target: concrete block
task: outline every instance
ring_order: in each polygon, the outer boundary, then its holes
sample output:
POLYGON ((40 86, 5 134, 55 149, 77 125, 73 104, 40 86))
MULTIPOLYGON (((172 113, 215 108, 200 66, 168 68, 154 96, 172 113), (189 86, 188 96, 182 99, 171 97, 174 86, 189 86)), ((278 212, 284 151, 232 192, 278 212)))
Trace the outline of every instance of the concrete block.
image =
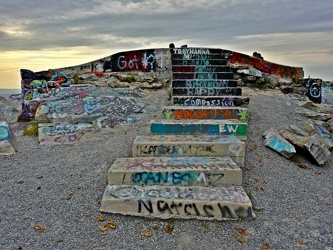
POLYGON ((245 143, 236 137, 235 136, 211 135, 150 135, 148 136, 137 136, 134 141, 132 147, 133 157, 186 157, 215 157, 230 156, 235 163, 239 166, 244 166, 245 150, 245 143))
POLYGON ((186 65, 201 66, 205 66, 209 65, 213 66, 214 65, 226 65, 228 64, 228 60, 224 59, 225 58, 220 55, 216 56, 211 55, 208 57, 213 57, 214 58, 210 58, 206 57, 207 58, 198 58, 198 56, 190 57, 188 58, 190 59, 186 59, 178 58, 182 56, 180 55, 179 54, 177 59, 177 57, 172 59, 172 65, 178 66, 177 65, 181 66, 186 65))
POLYGON ((12 133, 9 127, 7 122, 3 121, 0 121, 0 157, 3 156, 8 156, 16 153, 15 146, 17 146, 16 136, 12 133))
POLYGON ((168 120, 171 119, 177 120, 190 119, 211 119, 224 120, 228 119, 240 120, 244 122, 248 120, 248 108, 232 107, 209 107, 187 106, 168 106, 163 108, 163 118, 168 120))
POLYGON ((175 187, 153 186, 114 185, 108 185, 105 190, 101 204, 100 211, 111 213, 138 216, 142 216, 150 218, 157 218, 166 219, 170 218, 181 219, 221 220, 252 219, 255 215, 252 209, 252 204, 249 198, 241 186, 205 187, 197 187, 193 186, 187 187, 175 187))
POLYGON ((114 161, 108 172, 108 185, 155 185, 178 186, 212 186, 235 185, 242 185, 242 171, 237 165, 228 155, 224 157, 146 157, 119 158, 114 161))
POLYGON ((271 148, 276 151, 282 155, 287 158, 289 158, 296 154, 296 150, 295 147, 280 135, 277 130, 276 130, 272 128, 264 132, 264 139, 265 137, 264 143, 266 146, 271 148))
POLYGON ((174 105, 193 106, 221 106, 230 107, 237 106, 248 107, 250 99, 249 97, 239 96, 186 96, 173 96, 171 101, 174 105))
POLYGON ((196 73, 211 73, 230 72, 231 70, 230 66, 225 66, 218 65, 210 66, 212 65, 207 65, 199 66, 201 65, 196 66, 192 65, 178 65, 180 66, 173 65, 172 68, 172 72, 177 73, 191 73, 189 72, 196 73))
POLYGON ((199 96, 216 96, 214 97, 221 96, 241 96, 242 94, 242 90, 240 87, 230 88, 212 88, 208 87, 204 88, 188 88, 184 87, 186 88, 172 88, 172 96, 199 96))
POLYGON ((236 120, 174 120, 165 120, 152 120, 150 126, 150 130, 151 134, 164 134, 187 135, 189 134, 194 135, 200 134, 221 135, 233 135, 237 137, 242 140, 246 140, 247 134, 247 123, 236 120))

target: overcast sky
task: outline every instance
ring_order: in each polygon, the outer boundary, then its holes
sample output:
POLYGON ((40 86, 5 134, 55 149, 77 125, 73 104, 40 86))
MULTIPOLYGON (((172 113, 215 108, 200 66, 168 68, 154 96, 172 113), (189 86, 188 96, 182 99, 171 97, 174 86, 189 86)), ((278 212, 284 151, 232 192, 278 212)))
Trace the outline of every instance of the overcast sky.
POLYGON ((189 47, 211 47, 232 50, 251 55, 256 50, 268 61, 291 66, 299 66, 304 68, 305 76, 317 77, 327 80, 333 81, 333 0, 228 0, 136 0, 132 1, 86 0, 77 1, 69 0, 0 0, 0 88, 20 88, 19 69, 24 68, 36 71, 75 65, 84 63, 122 51, 146 48, 167 48, 172 41, 178 47, 186 43, 189 47))

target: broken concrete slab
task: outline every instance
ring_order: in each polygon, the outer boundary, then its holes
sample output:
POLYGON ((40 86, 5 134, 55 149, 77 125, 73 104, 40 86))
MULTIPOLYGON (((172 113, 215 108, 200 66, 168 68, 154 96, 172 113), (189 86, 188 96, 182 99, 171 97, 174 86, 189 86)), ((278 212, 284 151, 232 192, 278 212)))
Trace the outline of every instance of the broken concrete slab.
POLYGON ((221 220, 251 219, 255 217, 252 207, 251 201, 242 187, 243 186, 201 187, 193 186, 185 187, 179 186, 175 187, 153 186, 119 185, 108 185, 105 190, 101 204, 100 211, 104 212, 152 218, 157 218, 166 219, 170 218, 181 219, 221 220))
POLYGON ((297 108, 295 112, 306 117, 310 119, 325 121, 327 121, 331 119, 332 117, 329 115, 328 114, 315 112, 305 108, 297 108))
POLYGON ((8 125, 5 121, 0 121, 0 156, 6 156, 10 155, 15 154, 16 150, 15 151, 14 145, 16 142, 16 137, 12 134, 8 125))
POLYGON ((333 139, 332 135, 325 127, 325 126, 318 124, 319 123, 315 124, 312 121, 305 126, 305 130, 311 135, 317 134, 318 136, 330 151, 333 149, 333 139))
POLYGON ((301 136, 309 136, 309 134, 307 132, 300 128, 294 125, 290 125, 289 127, 289 131, 290 130, 295 133, 301 136))
POLYGON ((308 137, 304 136, 301 136, 292 132, 288 130, 284 129, 279 131, 280 135, 289 141, 293 144, 307 150, 308 152, 312 157, 318 165, 322 165, 327 161, 329 160, 331 154, 330 152, 325 145, 320 139, 317 134, 308 137))
POLYGON ((296 150, 294 146, 280 135, 276 129, 272 128, 268 129, 270 130, 265 131, 263 135, 265 139, 264 142, 265 146, 268 146, 282 155, 287 158, 289 158, 296 154, 296 150))

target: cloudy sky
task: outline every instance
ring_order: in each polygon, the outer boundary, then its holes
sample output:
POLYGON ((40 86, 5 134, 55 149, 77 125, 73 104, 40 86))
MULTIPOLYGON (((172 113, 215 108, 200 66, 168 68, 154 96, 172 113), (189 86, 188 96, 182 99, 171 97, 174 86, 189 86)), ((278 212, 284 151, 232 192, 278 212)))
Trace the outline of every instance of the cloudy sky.
POLYGON ((306 77, 311 76, 333 81, 333 0, 245 0, 148 0, 117 1, 107 0, 82 0, 78 1, 68 0, 0 0, 0 88, 20 88, 20 80, 19 69, 24 68, 34 71, 77 65, 101 58, 121 51, 145 48, 167 48, 172 41, 177 47, 186 44, 190 47, 211 47, 232 50, 251 55, 255 51, 259 52, 266 60, 285 65, 303 67, 306 77))

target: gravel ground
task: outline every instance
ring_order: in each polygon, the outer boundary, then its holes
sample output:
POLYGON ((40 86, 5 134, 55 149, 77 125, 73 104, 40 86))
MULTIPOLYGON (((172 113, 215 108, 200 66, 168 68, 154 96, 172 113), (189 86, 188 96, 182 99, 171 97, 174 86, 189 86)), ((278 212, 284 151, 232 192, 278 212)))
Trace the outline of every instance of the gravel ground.
POLYGON ((99 208, 103 193, 107 184, 107 171, 113 161, 118 157, 130 156, 132 143, 136 135, 149 134, 148 125, 151 119, 159 117, 161 109, 167 102, 165 89, 149 93, 147 98, 156 106, 157 110, 146 115, 139 123, 118 129, 106 136, 71 145, 39 146, 36 137, 19 137, 18 154, 0 159, 0 200, 1 204, 0 231, 0 249, 161 249, 265 249, 305 249, 326 250, 333 249, 333 177, 332 158, 326 165, 319 167, 311 164, 309 160, 299 155, 293 161, 286 159, 263 145, 262 133, 271 127, 278 129, 286 128, 292 124, 301 126, 307 121, 294 112, 297 103, 278 91, 255 91, 251 89, 244 89, 245 95, 251 95, 249 111, 250 115, 246 157, 246 165, 243 169, 243 185, 252 195, 254 205, 258 210, 256 219, 247 221, 231 221, 219 222, 215 221, 183 220, 167 221, 100 213, 99 208), (116 230, 108 230, 105 236, 99 228, 112 218, 117 226, 116 230), (175 227, 173 231, 166 232, 166 225, 175 227), (302 163, 307 169, 297 167, 296 162, 302 163), (104 216, 106 221, 96 221, 100 215, 104 216), (152 232, 151 238, 143 235, 148 232, 152 232))

